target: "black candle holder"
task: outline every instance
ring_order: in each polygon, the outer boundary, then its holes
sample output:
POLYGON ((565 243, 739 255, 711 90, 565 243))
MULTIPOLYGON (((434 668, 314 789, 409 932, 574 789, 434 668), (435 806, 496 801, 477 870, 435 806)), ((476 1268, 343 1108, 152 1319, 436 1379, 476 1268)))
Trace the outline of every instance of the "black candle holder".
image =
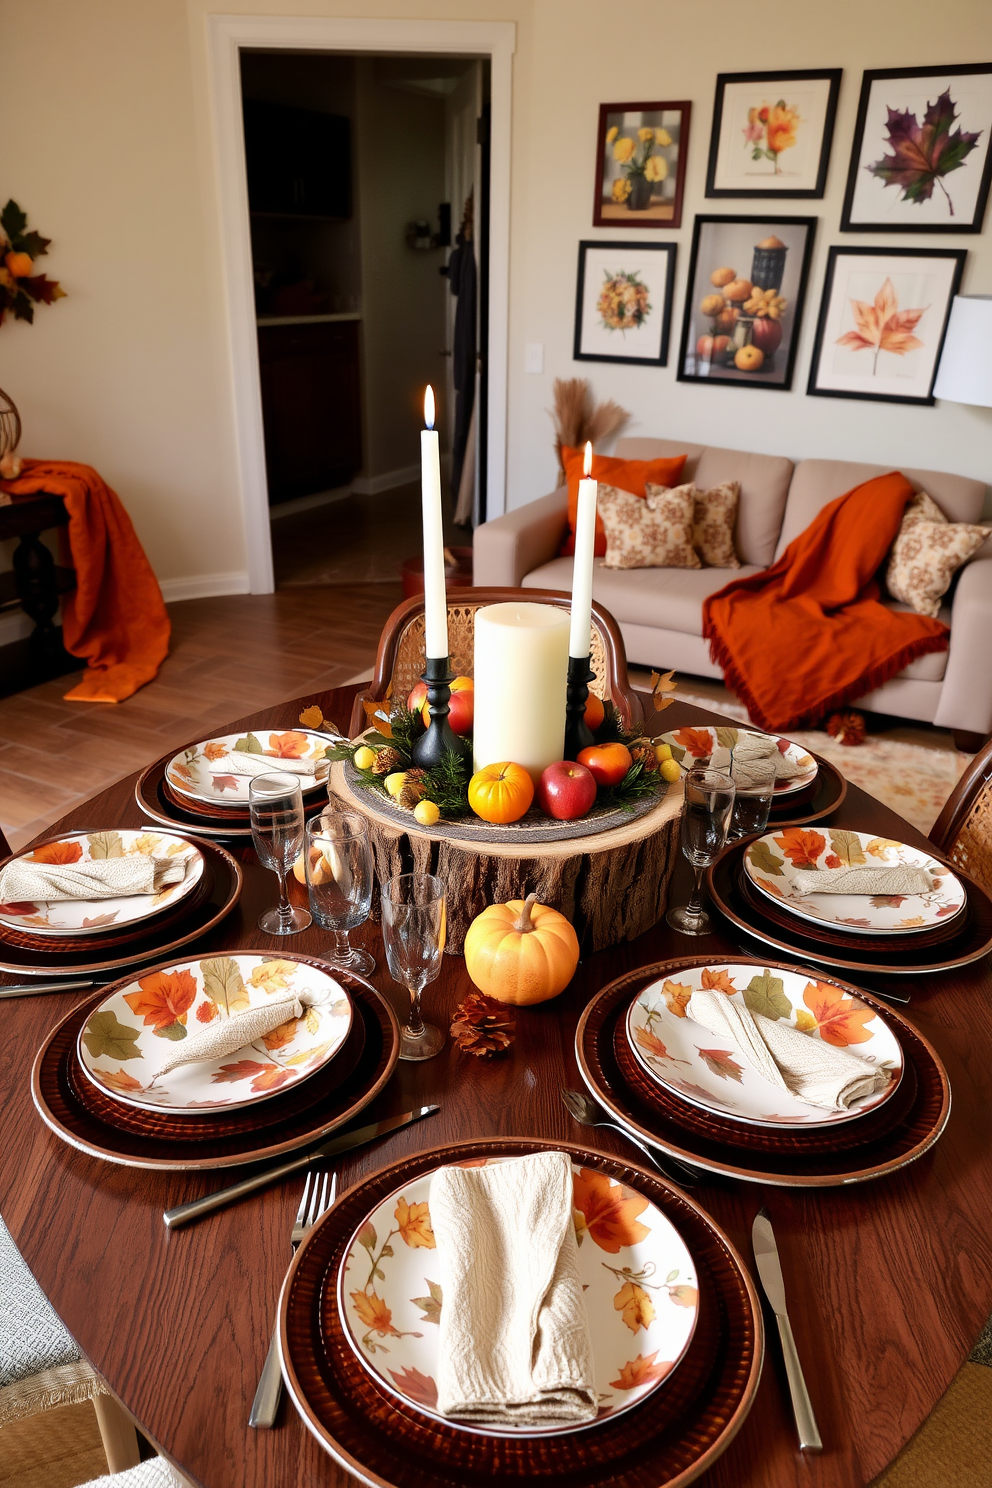
POLYGON ((585 721, 584 714, 589 691, 589 684, 596 676, 590 665, 590 657, 578 658, 570 656, 568 662, 566 697, 566 715, 564 749, 565 760, 576 761, 581 750, 593 744, 593 735, 585 721))
POLYGON ((451 682, 454 678, 447 656, 442 658, 427 658, 422 679, 426 684, 430 723, 426 731, 414 744, 411 751, 413 761, 416 766, 428 770, 436 766, 448 755, 455 755, 471 762, 471 746, 467 740, 454 733, 448 721, 451 682))

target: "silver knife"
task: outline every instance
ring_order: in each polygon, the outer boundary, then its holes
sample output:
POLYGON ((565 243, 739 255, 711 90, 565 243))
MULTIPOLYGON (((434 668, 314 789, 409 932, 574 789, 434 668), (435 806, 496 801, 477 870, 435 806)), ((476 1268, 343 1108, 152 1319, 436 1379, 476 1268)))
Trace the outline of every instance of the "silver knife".
POLYGON ((419 1120, 439 1110, 439 1105, 427 1105, 383 1120, 331 1139, 301 1156, 279 1166, 268 1168, 212 1194, 165 1211, 163 1217, 166 1228, 174 1229, 239 1199, 256 1190, 322 1160, 335 1157, 361 1146, 385 1134, 419 1120))
POLYGON ((784 1281, 776 1242, 767 1210, 763 1206, 755 1217, 752 1227, 752 1240, 756 1266, 763 1288, 775 1314, 798 1434, 800 1451, 822 1452, 822 1444, 795 1343, 786 1306, 784 1281))

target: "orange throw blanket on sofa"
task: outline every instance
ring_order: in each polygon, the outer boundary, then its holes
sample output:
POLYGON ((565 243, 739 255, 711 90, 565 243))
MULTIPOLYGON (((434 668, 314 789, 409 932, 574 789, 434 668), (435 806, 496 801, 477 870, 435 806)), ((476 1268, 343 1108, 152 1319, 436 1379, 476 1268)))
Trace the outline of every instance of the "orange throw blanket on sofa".
POLYGON ((830 502, 767 571, 733 581, 703 603, 703 636, 709 639, 711 656, 723 669, 725 680, 746 705, 753 721, 763 728, 776 731, 818 721, 824 713, 879 686, 924 653, 947 649, 949 630, 941 621, 913 613, 893 612, 881 603, 876 575, 898 531, 905 506, 914 492, 903 475, 893 472, 871 480, 830 502))
POLYGON ((68 700, 119 703, 154 678, 169 649, 170 625, 160 589, 123 504, 92 467, 72 462, 24 460, 21 476, 0 486, 14 497, 46 492, 63 498, 68 516, 68 541, 77 579, 77 589, 62 596, 63 640, 67 651, 86 660, 89 667, 81 682, 65 695, 68 700))

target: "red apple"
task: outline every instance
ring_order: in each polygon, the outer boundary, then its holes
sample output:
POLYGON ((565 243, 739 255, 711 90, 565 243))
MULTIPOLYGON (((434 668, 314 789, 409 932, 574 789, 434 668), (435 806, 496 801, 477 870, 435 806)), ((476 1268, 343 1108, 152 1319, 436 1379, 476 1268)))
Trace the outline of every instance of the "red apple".
POLYGON ((422 710, 426 702, 427 696, 427 688, 425 682, 421 681, 414 686, 408 697, 407 704, 408 712, 413 713, 422 710))
POLYGON ((537 802, 543 812, 554 819, 568 821, 584 816, 593 805, 597 792, 596 782, 589 769, 577 762, 561 761, 550 765, 542 772, 537 791, 537 802))
POLYGON ((607 742, 586 748, 579 752, 578 762, 586 766, 593 776, 598 786, 610 787, 618 784, 624 779, 632 764, 632 757, 626 746, 618 742, 607 742))
MULTIPOLYGON (((471 732, 474 719, 474 684, 472 679, 465 676, 459 676, 452 681, 448 720, 453 732, 459 735, 465 735, 471 732)), ((407 706, 410 712, 421 711, 425 728, 430 726, 430 718, 426 685, 422 680, 412 689, 407 701, 407 706)))
POLYGON ((780 321, 764 317, 755 319, 752 329, 752 343, 758 347, 766 357, 772 355, 778 348, 782 340, 783 330, 780 321))

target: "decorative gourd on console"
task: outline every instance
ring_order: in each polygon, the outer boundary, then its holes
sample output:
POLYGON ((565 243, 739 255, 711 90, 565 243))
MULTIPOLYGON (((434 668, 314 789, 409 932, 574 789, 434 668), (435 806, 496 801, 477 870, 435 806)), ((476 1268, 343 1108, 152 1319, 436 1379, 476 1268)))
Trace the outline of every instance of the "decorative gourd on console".
POLYGON ((579 961, 579 946, 574 927, 558 911, 536 903, 536 894, 531 893, 526 900, 488 906, 472 923, 465 938, 464 949, 466 968, 473 982, 481 991, 502 1002, 523 1005, 536 1004, 560 995, 571 979, 579 961))

